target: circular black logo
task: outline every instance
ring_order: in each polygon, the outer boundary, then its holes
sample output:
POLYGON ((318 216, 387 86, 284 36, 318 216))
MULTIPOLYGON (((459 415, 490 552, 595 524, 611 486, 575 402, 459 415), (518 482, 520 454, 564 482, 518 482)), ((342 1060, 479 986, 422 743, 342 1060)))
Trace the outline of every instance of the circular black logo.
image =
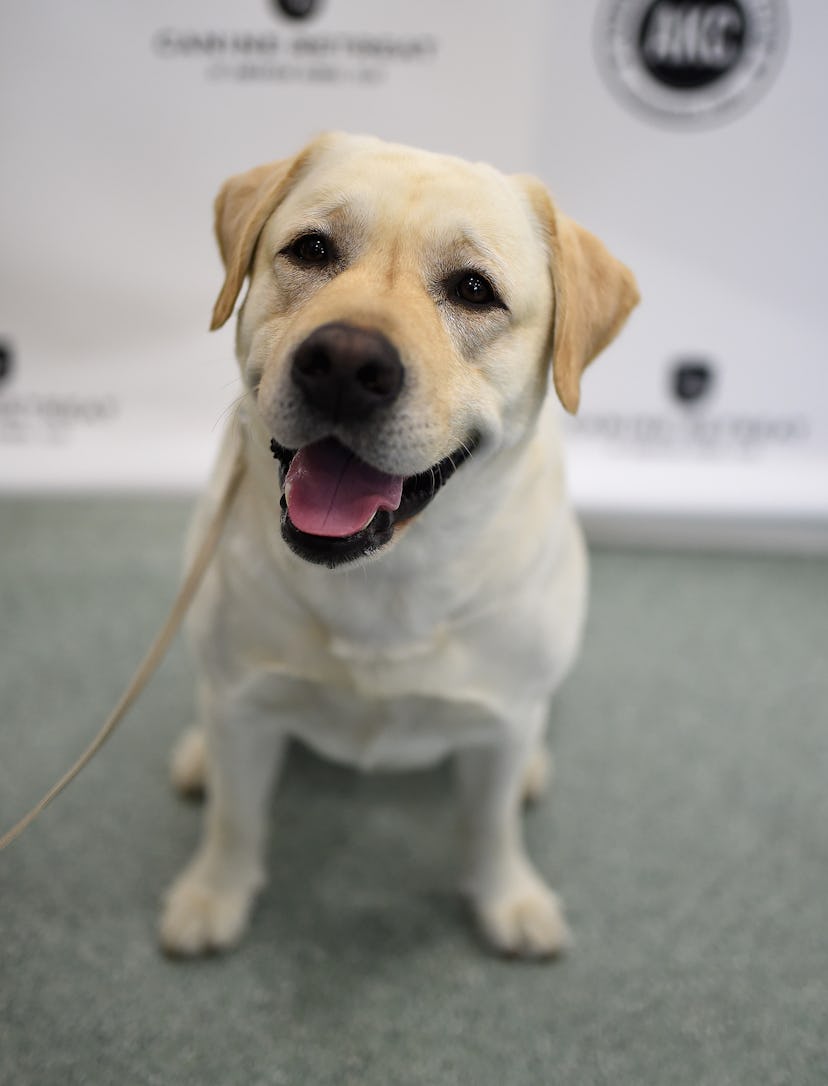
POLYGON ((596 44, 601 70, 610 88, 627 104, 661 121, 699 126, 719 123, 748 109, 768 89, 781 64, 788 32, 784 0, 603 0, 596 28, 596 44))
POLYGON ((714 382, 714 372, 710 362, 704 359, 684 358, 676 362, 671 371, 670 383, 673 395, 682 405, 695 405, 708 397, 712 390, 714 382))
POLYGON ((322 0, 272 0, 273 7, 281 14, 293 19, 305 19, 312 16, 317 13, 321 5, 322 0))
POLYGON ((641 23, 638 46, 643 63, 655 79, 668 86, 692 89, 705 86, 723 77, 739 63, 745 47, 746 18, 743 7, 734 0, 700 0, 692 4, 679 6, 669 0, 656 0, 645 13, 641 23))

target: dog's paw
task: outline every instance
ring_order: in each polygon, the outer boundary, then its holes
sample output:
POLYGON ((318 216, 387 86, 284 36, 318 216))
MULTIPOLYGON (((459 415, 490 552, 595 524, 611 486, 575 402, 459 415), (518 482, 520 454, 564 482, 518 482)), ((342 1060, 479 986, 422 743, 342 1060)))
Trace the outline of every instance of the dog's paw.
POLYGON ((176 791, 185 798, 196 798, 202 796, 206 790, 207 778, 207 755, 205 734, 201 728, 193 727, 186 731, 181 737, 174 748, 170 765, 170 774, 172 783, 176 791))
POLYGON ((248 884, 220 887, 198 873, 197 869, 186 872, 172 885, 165 902, 159 928, 160 943, 164 952, 172 956, 189 957, 226 950, 237 944, 245 930, 257 888, 248 884))
POLYGON ((559 899, 537 875, 527 874, 517 885, 498 895, 477 900, 474 907, 482 933, 494 949, 506 955, 537 959, 553 957, 567 948, 572 941, 559 899))
POLYGON ((553 774, 553 764, 552 757, 545 746, 539 745, 532 756, 526 767, 522 784, 522 798, 525 803, 532 803, 540 800, 547 790, 553 774))

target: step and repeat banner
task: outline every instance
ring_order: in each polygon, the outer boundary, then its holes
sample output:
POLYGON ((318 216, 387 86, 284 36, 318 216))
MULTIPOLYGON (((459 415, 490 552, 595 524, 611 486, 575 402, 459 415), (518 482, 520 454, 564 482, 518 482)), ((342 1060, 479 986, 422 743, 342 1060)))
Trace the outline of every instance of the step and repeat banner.
POLYGON ((565 421, 573 496, 591 520, 657 532, 665 524, 694 525, 712 533, 724 523, 828 533, 828 371, 824 340, 823 255, 828 245, 828 143, 825 134, 828 70, 820 58, 828 38, 828 7, 810 0, 522 0, 507 5, 490 0, 233 0, 4 0, 0 13, 0 489, 196 489, 206 478, 226 415, 238 395, 231 327, 211 335, 205 330, 222 271, 212 235, 212 199, 227 175, 295 151, 320 129, 343 128, 492 162, 504 170, 542 175, 564 208, 600 234, 637 272, 644 300, 621 339, 587 372, 579 417, 565 421))
POLYGON ((778 531, 828 547, 828 375, 824 259, 828 238, 825 194, 828 190, 828 68, 821 59, 828 36, 828 5, 807 0, 604 0, 557 6, 540 168, 563 204, 609 238, 637 272, 644 303, 608 356, 598 360, 585 381, 582 412, 568 428, 573 489, 587 514, 659 529, 673 522, 690 535, 779 538, 778 531))

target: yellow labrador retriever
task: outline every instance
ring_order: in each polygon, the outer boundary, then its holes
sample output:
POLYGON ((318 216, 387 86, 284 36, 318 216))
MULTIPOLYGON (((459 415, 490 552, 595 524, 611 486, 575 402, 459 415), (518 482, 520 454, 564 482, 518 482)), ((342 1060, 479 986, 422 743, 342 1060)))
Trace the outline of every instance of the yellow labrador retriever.
POLYGON ((292 159, 267 164, 228 180, 216 200, 216 230, 227 275, 213 314, 214 329, 228 321, 246 277, 250 286, 238 316, 237 347, 246 393, 226 435, 216 474, 195 525, 196 547, 232 462, 241 452, 247 469, 215 560, 193 607, 192 630, 200 673, 201 724, 183 737, 173 757, 173 778, 182 791, 208 784, 204 841, 166 898, 159 934, 170 953, 189 955, 229 947, 240 938, 262 880, 268 797, 288 740, 294 736, 330 758, 365 769, 421 767, 453 754, 465 843, 462 882, 485 938, 499 951, 532 957, 553 955, 568 937, 560 904, 529 860, 521 838, 521 801, 543 789, 546 764, 544 734, 549 698, 574 661, 583 622, 587 571, 581 535, 565 495, 554 391, 567 410, 576 410, 582 369, 613 339, 638 299, 634 277, 596 238, 560 212, 537 180, 365 137, 331 134, 317 139, 292 159))

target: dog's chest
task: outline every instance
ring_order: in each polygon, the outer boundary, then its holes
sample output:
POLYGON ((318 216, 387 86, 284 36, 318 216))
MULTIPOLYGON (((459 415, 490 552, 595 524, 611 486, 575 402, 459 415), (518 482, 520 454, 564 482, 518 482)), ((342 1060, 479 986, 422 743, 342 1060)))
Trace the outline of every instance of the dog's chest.
POLYGON ((276 667, 262 669, 253 680, 256 699, 271 705, 282 727, 327 757, 364 768, 413 768, 435 762, 457 747, 490 739, 503 716, 496 694, 469 671, 463 646, 446 631, 437 630, 421 643, 390 638, 383 645, 371 640, 354 640, 329 631, 324 646, 318 643, 315 653, 287 654, 276 667))
POLYGON ((556 563, 536 563, 526 575, 513 575, 509 565, 477 563, 458 571, 448 559, 414 575, 402 566, 407 554, 395 552, 373 567, 336 575, 294 563, 265 568, 246 552, 247 538, 239 539, 240 554, 230 549, 212 598, 205 598, 201 623, 206 662, 214 675, 225 674, 227 687, 272 714, 275 724, 330 758, 361 767, 412 768, 432 763, 459 747, 483 744, 521 725, 546 698, 570 661, 581 610, 568 597, 581 596, 581 575, 556 553, 556 563), (564 577, 550 576, 553 568, 564 577))
POLYGON ((281 727, 328 758, 365 769, 384 768, 392 769, 415 768, 435 763, 457 748, 489 742, 511 724, 513 688, 508 676, 497 674, 497 667, 485 667, 478 645, 473 647, 448 624, 431 630, 421 641, 402 638, 399 626, 382 641, 376 637, 357 639, 329 629, 323 643, 317 642, 315 652, 286 653, 272 668, 263 667, 252 681, 254 699, 270 705, 281 727))
POLYGON ((488 742, 504 726, 499 717, 479 703, 458 701, 454 702, 430 695, 405 695, 394 698, 363 697, 354 692, 319 684, 309 685, 304 692, 302 710, 291 718, 289 728, 294 735, 328 758, 364 769, 395 769, 418 768, 433 764, 458 748, 488 742))

